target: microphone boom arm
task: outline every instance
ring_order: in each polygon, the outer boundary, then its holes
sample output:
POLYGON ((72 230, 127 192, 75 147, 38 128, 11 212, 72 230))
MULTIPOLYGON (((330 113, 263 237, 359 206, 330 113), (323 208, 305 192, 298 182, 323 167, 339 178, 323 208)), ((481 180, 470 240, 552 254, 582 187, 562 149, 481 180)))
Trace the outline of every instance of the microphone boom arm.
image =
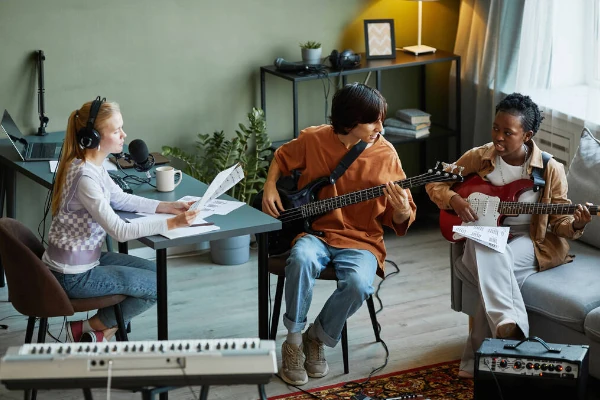
POLYGON ((38 111, 40 123, 37 134, 39 136, 45 136, 47 133, 45 128, 48 126, 49 118, 45 114, 45 101, 44 97, 45 93, 44 82, 44 77, 43 62, 45 59, 44 51, 38 49, 37 54, 37 59, 38 81, 38 111))

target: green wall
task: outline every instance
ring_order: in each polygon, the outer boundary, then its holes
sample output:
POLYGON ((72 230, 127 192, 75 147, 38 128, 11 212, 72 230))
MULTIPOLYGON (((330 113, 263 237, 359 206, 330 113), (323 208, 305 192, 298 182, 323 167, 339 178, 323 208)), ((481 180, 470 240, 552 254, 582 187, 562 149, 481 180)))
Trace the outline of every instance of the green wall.
MULTIPOLYGON (((351 48, 359 52, 364 50, 362 20, 366 18, 395 18, 397 43, 399 47, 416 43, 417 3, 398 0, 305 0, 298 2, 283 0, 106 0, 102 1, 46 0, 0 0, 0 111, 6 107, 26 135, 37 131, 37 81, 33 51, 41 48, 46 53, 45 72, 46 112, 50 119, 48 131, 64 130, 69 113, 98 94, 121 104, 128 140, 142 138, 154 152, 164 145, 190 146, 199 132, 223 130, 230 136, 252 107, 260 105, 259 66, 271 64, 277 56, 292 61, 300 59, 299 41, 316 40, 323 44, 323 57, 335 48, 351 48)), ((424 3, 423 43, 452 51, 456 30, 459 0, 444 0, 436 3, 424 3)), ((272 140, 289 138, 292 133, 291 83, 267 76, 268 130, 272 140)), ((416 74, 410 71, 397 71, 385 76, 383 92, 390 104, 390 110, 416 104, 416 74)), ((300 127, 325 122, 323 85, 319 80, 299 85, 300 127)), ((26 179, 19 177, 18 217, 33 227, 39 222, 46 192, 26 179)), ((447 106, 447 78, 449 67, 440 66, 430 90, 431 109, 438 109, 441 118, 447 106)), ((328 104, 336 87, 333 79, 328 104)))

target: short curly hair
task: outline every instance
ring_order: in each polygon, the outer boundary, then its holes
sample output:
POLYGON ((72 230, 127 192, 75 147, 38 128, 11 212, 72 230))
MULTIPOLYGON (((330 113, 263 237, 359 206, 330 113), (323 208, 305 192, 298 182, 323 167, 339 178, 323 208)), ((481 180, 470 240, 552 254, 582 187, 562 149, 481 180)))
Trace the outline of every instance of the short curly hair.
POLYGON ((509 113, 509 114, 521 117, 522 125, 524 131, 532 131, 534 136, 536 134, 544 117, 542 115, 542 111, 540 111, 538 106, 529 96, 518 93, 512 93, 499 102, 496 106, 496 114, 500 111, 509 113))

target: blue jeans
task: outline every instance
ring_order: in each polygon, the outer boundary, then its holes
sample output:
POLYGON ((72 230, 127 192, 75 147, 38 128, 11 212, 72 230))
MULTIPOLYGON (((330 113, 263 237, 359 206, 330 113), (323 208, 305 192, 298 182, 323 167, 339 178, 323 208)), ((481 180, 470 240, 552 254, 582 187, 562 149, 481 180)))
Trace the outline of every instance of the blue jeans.
POLYGON ((374 291, 372 285, 378 265, 376 257, 370 251, 353 249, 341 249, 330 246, 314 236, 306 235, 298 240, 293 247, 286 264, 285 274, 286 278, 285 289, 286 312, 283 317, 284 324, 290 333, 301 332, 307 323, 307 314, 311 303, 314 284, 316 279, 331 261, 335 269, 338 282, 337 288, 329 298, 314 323, 315 334, 323 343, 330 347, 334 347, 340 339, 342 330, 347 318, 356 312, 362 304, 374 291))
MULTIPOLYGON (((128 296, 121 304, 123 316, 126 323, 133 317, 140 314, 153 306, 157 301, 156 276, 156 266, 154 262, 130 255, 111 252, 103 252, 99 260, 100 264, 90 270, 80 274, 64 274, 52 271, 70 298, 85 298, 119 294, 128 296)), ((97 314, 101 322, 108 328, 115 327, 117 323, 113 306, 98 310, 97 314)))

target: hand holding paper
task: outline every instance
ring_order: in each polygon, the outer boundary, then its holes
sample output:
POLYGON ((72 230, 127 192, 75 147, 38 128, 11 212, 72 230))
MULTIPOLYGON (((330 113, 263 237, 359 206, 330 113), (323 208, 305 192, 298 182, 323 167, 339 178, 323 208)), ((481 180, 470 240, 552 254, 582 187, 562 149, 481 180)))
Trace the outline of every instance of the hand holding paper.
POLYGON ((239 163, 237 163, 229 168, 220 172, 214 179, 200 200, 199 200, 190 207, 190 210, 194 210, 198 208, 203 209, 205 205, 227 191, 244 178, 244 173, 242 167, 239 163))

